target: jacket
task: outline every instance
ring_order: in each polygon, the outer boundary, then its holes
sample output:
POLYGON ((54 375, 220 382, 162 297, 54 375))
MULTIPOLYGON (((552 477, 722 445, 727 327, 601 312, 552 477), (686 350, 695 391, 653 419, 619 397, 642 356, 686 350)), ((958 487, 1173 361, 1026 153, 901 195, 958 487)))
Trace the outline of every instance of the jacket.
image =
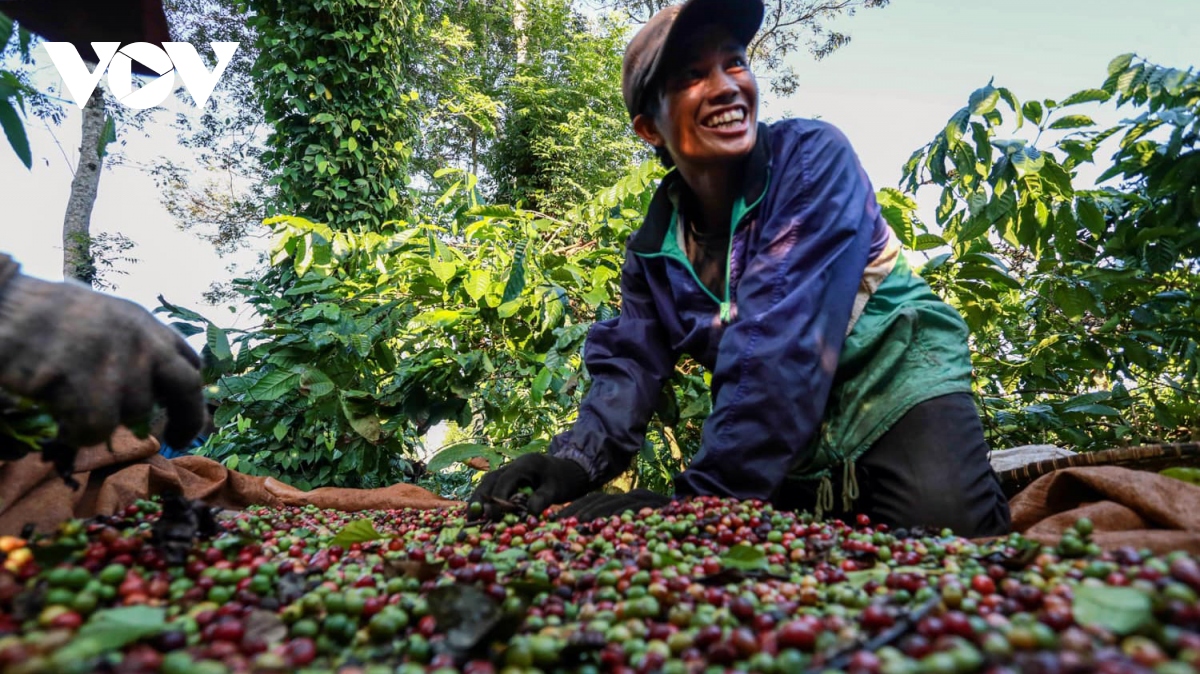
MULTIPOLYGON (((581 463, 597 485, 621 473, 642 448, 648 423, 678 360, 686 353, 711 372, 712 413, 703 426, 701 450, 675 481, 676 497, 703 494, 769 500, 798 469, 809 477, 826 477, 833 464, 852 460, 928 391, 912 385, 908 391, 874 390, 896 401, 887 414, 876 415, 871 433, 859 432, 853 448, 830 436, 826 414, 831 395, 844 408, 854 408, 863 401, 834 388, 848 334, 888 335, 897 311, 870 311, 872 296, 885 285, 944 314, 941 345, 956 364, 947 381, 932 387, 939 390, 970 390, 965 323, 902 264, 898 241, 883 218, 870 183, 846 137, 827 122, 791 118, 771 125, 759 124, 756 146, 748 157, 741 194, 733 209, 723 297, 701 284, 683 251, 679 192, 685 187, 676 171, 668 174, 657 189, 641 227, 630 236, 622 269, 620 316, 592 325, 584 347, 584 362, 593 381, 571 429, 553 438, 548 452, 581 463), (874 316, 870 325, 859 325, 863 315, 874 316)), ((877 351, 873 338, 856 347, 856 359, 877 351)), ((887 350, 901 360, 906 348, 887 350)))

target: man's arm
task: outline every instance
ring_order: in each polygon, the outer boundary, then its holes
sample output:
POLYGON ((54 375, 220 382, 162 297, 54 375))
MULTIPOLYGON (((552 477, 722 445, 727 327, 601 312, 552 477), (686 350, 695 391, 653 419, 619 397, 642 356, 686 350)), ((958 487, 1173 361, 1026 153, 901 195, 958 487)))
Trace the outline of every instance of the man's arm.
POLYGON ((602 484, 624 471, 642 448, 648 425, 679 356, 670 348, 638 259, 631 253, 627 253, 622 272, 621 291, 621 314, 616 318, 595 323, 589 332, 584 351, 584 361, 592 380, 591 386, 580 406, 578 417, 571 429, 554 438, 549 449, 551 455, 576 461, 585 468, 594 484, 602 484))

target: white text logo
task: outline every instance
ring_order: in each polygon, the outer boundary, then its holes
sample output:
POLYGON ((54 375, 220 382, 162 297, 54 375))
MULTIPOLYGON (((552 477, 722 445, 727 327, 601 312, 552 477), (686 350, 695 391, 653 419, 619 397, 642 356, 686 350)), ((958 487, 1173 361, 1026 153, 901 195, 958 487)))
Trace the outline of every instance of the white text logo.
POLYGON ((91 42, 100 62, 91 72, 72 44, 65 42, 45 42, 45 47, 76 104, 82 109, 107 69, 110 92, 123 104, 134 109, 147 109, 162 104, 174 89, 174 72, 178 74, 184 86, 199 107, 204 106, 240 43, 235 42, 213 42, 212 48, 217 57, 217 65, 213 71, 208 71, 193 45, 174 41, 161 43, 166 51, 153 44, 142 42, 131 43, 121 47, 119 42, 91 42), (132 63, 134 59, 150 70, 158 73, 159 77, 135 90, 132 81, 132 63))

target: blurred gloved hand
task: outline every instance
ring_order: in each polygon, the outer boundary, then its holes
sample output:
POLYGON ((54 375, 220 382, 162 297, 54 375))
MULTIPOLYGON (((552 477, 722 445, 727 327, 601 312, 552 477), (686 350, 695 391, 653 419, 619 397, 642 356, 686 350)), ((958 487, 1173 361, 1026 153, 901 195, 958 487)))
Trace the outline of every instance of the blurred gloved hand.
POLYGON ((0 254, 0 388, 43 404, 59 424, 59 442, 77 448, 106 442, 119 425, 148 427, 155 402, 164 407, 168 416, 163 439, 172 446, 186 446, 201 429, 206 419, 199 356, 178 333, 154 318, 147 310, 129 301, 102 294, 75 282, 53 283, 17 274, 17 263, 0 254))
POLYGON ((496 500, 513 502, 515 496, 525 487, 533 490, 524 505, 531 514, 540 515, 549 505, 570 501, 588 492, 591 480, 585 469, 578 462, 538 453, 524 455, 507 464, 486 474, 467 503, 481 503, 483 518, 495 520, 502 518, 506 511, 496 500))
POLYGON ((654 509, 663 507, 671 502, 671 498, 645 489, 636 489, 625 493, 617 494, 593 493, 574 501, 554 515, 554 519, 559 520, 574 517, 581 523, 622 513, 631 510, 636 512, 648 507, 654 509))

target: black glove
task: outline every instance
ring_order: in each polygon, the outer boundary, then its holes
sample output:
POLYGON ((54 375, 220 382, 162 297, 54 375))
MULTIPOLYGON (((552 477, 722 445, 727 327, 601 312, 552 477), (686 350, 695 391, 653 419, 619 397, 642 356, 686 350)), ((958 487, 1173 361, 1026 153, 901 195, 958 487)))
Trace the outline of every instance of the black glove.
POLYGON ((137 304, 95 291, 75 282, 53 283, 20 275, 10 257, 0 254, 0 388, 43 404, 59 424, 59 441, 76 448, 106 442, 118 425, 136 426, 150 423, 155 401, 165 408, 169 417, 164 437, 171 446, 186 446, 202 428, 207 418, 198 355, 179 334, 137 304))
POLYGON ((572 460, 559 458, 540 453, 525 455, 485 475, 476 489, 468 500, 468 504, 477 502, 483 504, 483 518, 494 520, 501 519, 508 510, 496 500, 512 503, 516 495, 524 488, 531 488, 534 492, 528 496, 525 506, 530 513, 539 515, 550 505, 569 501, 587 493, 591 486, 591 480, 583 466, 572 460))
POLYGON ((595 492, 573 502, 555 514, 554 519, 559 520, 574 516, 580 523, 606 517, 632 510, 636 512, 648 507, 654 509, 663 507, 671 502, 671 498, 645 489, 636 489, 626 493, 616 494, 606 494, 602 492, 595 492))

